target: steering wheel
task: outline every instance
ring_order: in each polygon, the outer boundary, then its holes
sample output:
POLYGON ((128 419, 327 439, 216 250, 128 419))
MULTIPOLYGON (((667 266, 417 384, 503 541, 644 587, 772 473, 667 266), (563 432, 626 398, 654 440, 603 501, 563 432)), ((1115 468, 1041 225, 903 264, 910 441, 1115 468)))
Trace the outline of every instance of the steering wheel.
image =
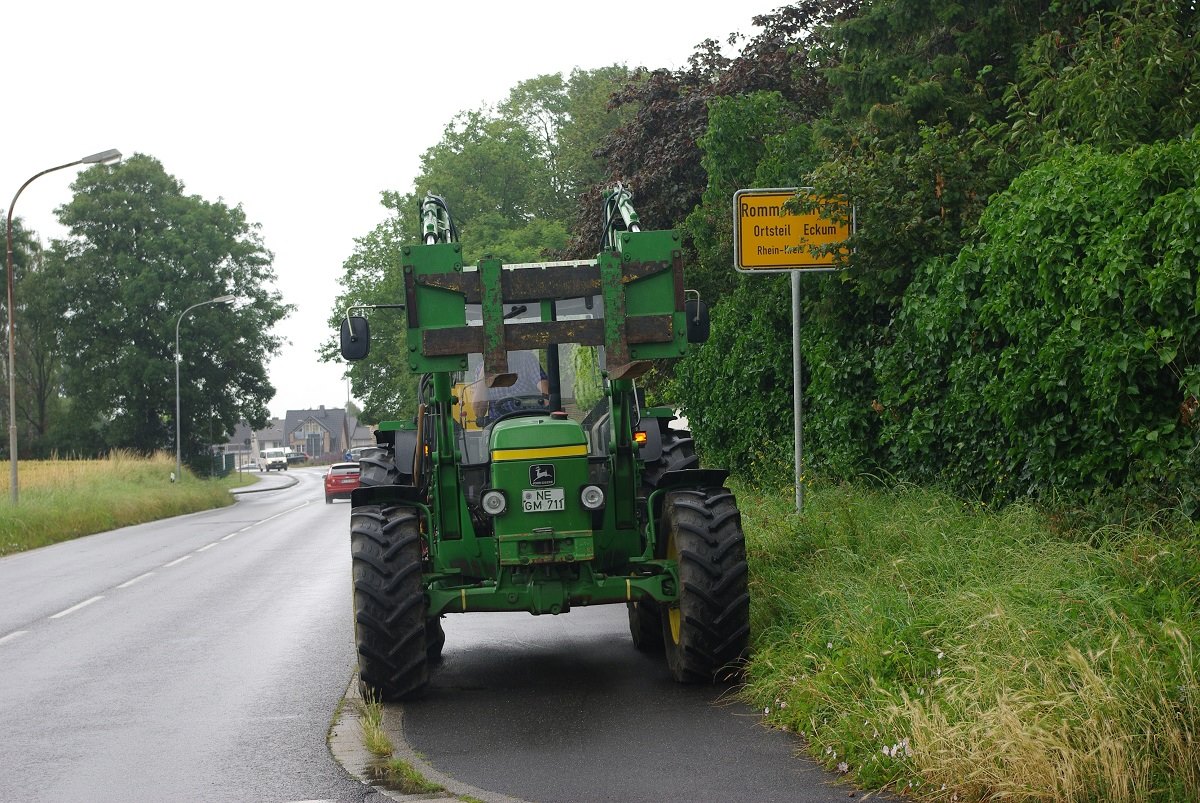
POLYGON ((512 418, 542 416, 549 414, 548 400, 543 396, 514 396, 499 400, 499 403, 517 403, 516 407, 488 418, 484 426, 492 426, 500 421, 512 418))

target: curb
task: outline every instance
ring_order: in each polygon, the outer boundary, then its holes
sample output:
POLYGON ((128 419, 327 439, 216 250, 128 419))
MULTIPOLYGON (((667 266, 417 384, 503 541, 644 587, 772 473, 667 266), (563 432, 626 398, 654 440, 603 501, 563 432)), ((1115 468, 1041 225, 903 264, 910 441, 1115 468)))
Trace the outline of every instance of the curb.
POLYGON ((230 493, 236 496, 244 494, 265 492, 285 489, 294 486, 299 482, 298 478, 292 477, 287 477, 285 484, 266 487, 257 487, 257 485, 242 489, 240 488, 230 489, 230 493))
POLYGON ((332 755, 347 773, 389 800, 417 803, 421 801, 436 801, 468 799, 489 803, 529 803, 524 800, 477 788, 441 773, 426 762, 406 741, 403 734, 403 707, 396 702, 382 705, 384 730, 393 744, 393 757, 402 759, 428 780, 444 787, 444 792, 407 794, 379 785, 370 769, 382 761, 364 747, 359 711, 361 700, 357 671, 355 671, 342 702, 340 711, 332 723, 327 740, 332 755))

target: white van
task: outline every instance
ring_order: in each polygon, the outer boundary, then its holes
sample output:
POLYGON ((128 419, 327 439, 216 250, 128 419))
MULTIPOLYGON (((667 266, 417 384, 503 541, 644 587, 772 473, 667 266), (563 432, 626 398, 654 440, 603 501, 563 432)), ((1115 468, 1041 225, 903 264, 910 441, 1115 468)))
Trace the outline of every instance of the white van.
POLYGON ((273 469, 284 470, 288 470, 288 459, 287 461, 288 450, 284 448, 272 448, 260 451, 259 467, 260 471, 269 471, 273 469))

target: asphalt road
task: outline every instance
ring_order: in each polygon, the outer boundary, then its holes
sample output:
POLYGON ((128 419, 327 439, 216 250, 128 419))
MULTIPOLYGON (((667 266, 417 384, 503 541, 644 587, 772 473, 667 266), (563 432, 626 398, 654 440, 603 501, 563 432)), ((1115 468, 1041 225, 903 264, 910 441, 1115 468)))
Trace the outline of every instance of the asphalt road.
MULTIPOLYGON (((375 801, 383 798, 344 772, 325 743, 331 718, 352 676, 355 662, 349 580, 348 503, 324 504, 319 470, 306 469, 265 476, 262 482, 293 487, 242 495, 232 507, 104 533, 0 559, 0 801, 375 801)), ((448 616, 445 653, 426 698, 397 708, 407 741, 435 771, 491 792, 534 801, 845 801, 849 791, 811 762, 794 757, 798 745, 789 735, 764 729, 756 714, 711 687, 684 687, 671 682, 662 659, 643 655, 631 647, 623 606, 604 606, 555 617, 518 614, 448 616)))
POLYGON ((447 636, 443 662, 436 670, 428 693, 420 700, 402 705, 403 732, 410 746, 436 770, 480 788, 539 803, 721 801, 822 803, 847 800, 850 791, 815 763, 795 756, 800 745, 793 736, 761 726, 759 713, 732 699, 726 687, 683 686, 670 679, 664 659, 640 653, 631 645, 624 606, 599 606, 554 617, 523 614, 482 614, 449 616, 443 621, 447 636))
POLYGON ((232 507, 109 532, 0 559, 0 801, 363 801, 377 798, 369 788, 348 776, 329 754, 325 739, 333 712, 349 681, 355 663, 349 597, 348 503, 325 506, 317 470, 287 472, 300 483, 284 490, 243 495, 232 507))

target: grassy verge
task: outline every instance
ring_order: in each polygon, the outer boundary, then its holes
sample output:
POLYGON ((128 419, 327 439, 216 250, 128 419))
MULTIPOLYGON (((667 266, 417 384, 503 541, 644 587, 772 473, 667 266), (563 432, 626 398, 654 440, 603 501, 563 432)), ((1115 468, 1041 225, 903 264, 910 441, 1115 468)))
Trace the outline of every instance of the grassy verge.
POLYGON ((812 489, 802 518, 793 513, 791 491, 774 494, 738 488, 751 558, 754 650, 744 694, 774 725, 803 734, 814 756, 864 787, 903 790, 920 799, 956 801, 987 799, 1082 801, 1200 800, 1200 670, 1195 649, 1200 632, 1200 539, 1193 525, 1066 528, 1030 508, 1014 506, 997 513, 932 492, 907 488, 884 490, 840 486, 812 489))
POLYGON ((233 501, 227 490, 247 481, 235 475, 222 480, 201 480, 187 474, 182 482, 172 483, 169 478, 175 467, 173 456, 161 454, 148 458, 117 452, 102 460, 67 460, 23 461, 19 463, 19 503, 14 507, 10 502, 8 463, 0 480, 0 556, 38 547, 101 531, 226 505, 233 501))
POLYGON ((361 700, 358 704, 364 747, 381 761, 375 769, 378 776, 378 780, 405 794, 428 794, 444 791, 444 787, 429 781, 406 761, 393 755, 394 747, 382 726, 382 707, 379 702, 371 700, 361 700))

